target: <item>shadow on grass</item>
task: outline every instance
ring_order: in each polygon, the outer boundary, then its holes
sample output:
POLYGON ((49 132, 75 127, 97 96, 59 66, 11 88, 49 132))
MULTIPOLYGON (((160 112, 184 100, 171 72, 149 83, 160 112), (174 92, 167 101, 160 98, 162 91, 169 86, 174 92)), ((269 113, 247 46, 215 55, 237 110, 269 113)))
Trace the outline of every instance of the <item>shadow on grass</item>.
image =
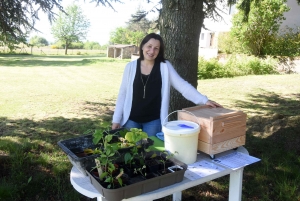
POLYGON ((0 136, 7 136, 28 137, 32 140, 37 139, 44 139, 50 137, 51 139, 58 140, 55 138, 64 138, 68 136, 74 136, 81 135, 88 129, 94 129, 100 126, 100 122, 110 122, 113 114, 113 109, 115 105, 114 100, 106 100, 105 103, 99 102, 85 102, 81 108, 80 106, 80 115, 86 117, 70 118, 66 118, 61 116, 44 119, 38 121, 26 118, 22 119, 9 119, 5 117, 0 117, 0 136))
POLYGON ((102 58, 99 56, 54 56, 56 57, 50 56, 45 57, 31 56, 10 56, 8 57, 6 56, 4 57, 9 59, 1 59, 0 62, 0 66, 15 67, 50 67, 48 66, 55 67, 67 67, 71 66, 84 67, 88 65, 89 65, 102 62, 112 62, 121 61, 112 58, 108 58, 104 57, 102 58))
POLYGON ((99 53, 99 55, 40 55, 20 54, 1 54, 0 52, 0 57, 7 58, 35 58, 42 59, 46 58, 67 59, 74 59, 83 58, 81 59, 88 58, 93 58, 106 57, 102 55, 104 54, 99 53))
MULTIPOLYGON (((262 160, 257 163, 248 166, 244 168, 242 201, 281 201, 300 200, 300 191, 299 187, 300 178, 299 174, 300 164, 300 106, 299 101, 300 97, 300 93, 289 94, 285 96, 267 91, 263 91, 259 94, 250 94, 246 101, 238 101, 235 105, 245 112, 250 111, 247 122, 246 142, 245 146, 251 155, 262 160)), ((182 200, 199 201, 208 201, 212 200, 223 201, 228 200, 229 180, 229 175, 210 182, 183 191, 182 200)), ((159 199, 156 201, 172 201, 172 196, 165 198, 159 199)))
MULTIPOLYGON (((251 94, 248 102, 240 101, 236 103, 237 106, 246 110, 250 110, 254 108, 256 112, 256 115, 249 117, 247 121, 247 137, 252 137, 257 138, 262 141, 266 141, 271 143, 278 148, 278 145, 280 145, 287 151, 295 152, 300 154, 300 142, 298 146, 294 143, 299 142, 300 138, 299 131, 300 133, 300 93, 289 94, 284 96, 271 92, 264 91, 260 94, 252 95, 251 94)), ((256 147, 255 145, 249 147, 249 149, 256 147)), ((250 143, 253 141, 249 140, 247 141, 250 143)), ((252 150, 255 152, 257 149, 252 150)))
POLYGON ((237 102, 238 107, 248 110, 255 109, 256 115, 249 117, 247 121, 246 146, 250 154, 261 159, 261 162, 249 166, 245 168, 244 177, 244 196, 249 200, 298 200, 300 197, 300 191, 297 186, 300 181, 300 177, 298 171, 300 167, 300 106, 299 102, 300 98, 300 93, 282 95, 262 90, 262 94, 249 95, 249 102, 241 101, 237 102))
POLYGON ((38 121, 30 119, 10 119, 6 117, 0 117, 0 179, 0 200, 30 200, 88 200, 74 190, 69 180, 69 173, 72 166, 65 154, 57 144, 58 141, 77 137, 83 135, 86 130, 101 128, 100 122, 111 122, 112 111, 111 109, 114 105, 112 100, 108 100, 104 103, 92 102, 86 102, 83 109, 88 112, 95 112, 88 118, 74 118, 56 117, 44 119, 38 121))
MULTIPOLYGON (((86 102, 85 108, 88 113, 97 110, 101 110, 91 118, 70 118, 58 117, 36 121, 27 119, 13 120, 4 117, 0 118, 0 136, 15 136, 11 139, 1 138, 0 147, 0 155, 5 155, 0 163, 1 180, 7 182, 1 186, 14 186, 8 189, 20 197, 35 200, 37 195, 42 200, 85 200, 82 196, 75 192, 69 181, 70 164, 63 153, 56 144, 60 139, 73 138, 82 134, 87 129, 96 128, 101 120, 109 121, 112 114, 110 108, 115 104, 110 103, 86 102), (11 167, 25 167, 24 171, 14 177, 11 173, 11 167), (19 153, 17 160, 10 159, 13 153, 19 153), (18 151, 10 152, 13 146, 18 151), (27 184, 28 180, 33 174, 32 180, 27 184), (29 142, 20 140, 30 138, 29 142), (54 160, 47 159, 48 154, 54 160)), ((240 101, 235 104, 244 111, 254 111, 247 121, 246 146, 251 156, 261 158, 260 162, 248 166, 244 169, 242 201, 250 201, 258 200, 266 201, 299 200, 300 196, 299 184, 300 180, 299 172, 300 166, 300 114, 299 93, 291 94, 284 96, 263 90, 261 94, 249 95, 249 101, 240 101)), ((184 200, 196 201, 211 200, 228 200, 229 177, 227 176, 184 191, 182 196, 184 200)), ((170 196, 158 200, 163 201, 172 200, 170 196)))
POLYGON ((300 94, 298 93, 284 95, 280 95, 273 92, 270 92, 262 90, 263 91, 259 94, 254 94, 256 95, 250 94, 248 96, 248 101, 239 101, 235 104, 241 108, 250 109, 254 109, 258 112, 262 111, 264 113, 273 114, 277 113, 286 116, 299 115, 300 113, 300 103, 299 105, 300 98, 300 94))

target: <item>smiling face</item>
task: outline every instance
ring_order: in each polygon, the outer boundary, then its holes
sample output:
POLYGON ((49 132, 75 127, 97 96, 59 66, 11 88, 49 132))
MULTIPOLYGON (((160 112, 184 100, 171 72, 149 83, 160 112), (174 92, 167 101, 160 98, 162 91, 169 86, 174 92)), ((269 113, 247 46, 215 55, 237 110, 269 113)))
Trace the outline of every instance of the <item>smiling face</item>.
POLYGON ((160 41, 153 38, 151 38, 148 42, 144 44, 142 48, 144 59, 150 61, 154 61, 158 55, 160 50, 160 41))

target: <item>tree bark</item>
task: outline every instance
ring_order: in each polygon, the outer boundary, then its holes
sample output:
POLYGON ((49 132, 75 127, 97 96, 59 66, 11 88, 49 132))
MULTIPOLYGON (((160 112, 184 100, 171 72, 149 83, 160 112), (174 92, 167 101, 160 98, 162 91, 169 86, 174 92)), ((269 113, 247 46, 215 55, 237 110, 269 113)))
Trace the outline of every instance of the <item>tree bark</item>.
MULTIPOLYGON (((160 33, 164 40, 165 44, 165 56, 172 64, 181 77, 187 81, 195 87, 197 87, 198 54, 200 33, 204 18, 203 5, 203 0, 162 0, 162 8, 159 20, 160 29, 160 33)), ((187 100, 179 93, 175 90, 171 88, 171 95, 170 100, 169 113, 173 111, 194 105, 193 103, 187 100)))
POLYGON ((67 55, 68 45, 67 41, 65 44, 65 55, 67 55))

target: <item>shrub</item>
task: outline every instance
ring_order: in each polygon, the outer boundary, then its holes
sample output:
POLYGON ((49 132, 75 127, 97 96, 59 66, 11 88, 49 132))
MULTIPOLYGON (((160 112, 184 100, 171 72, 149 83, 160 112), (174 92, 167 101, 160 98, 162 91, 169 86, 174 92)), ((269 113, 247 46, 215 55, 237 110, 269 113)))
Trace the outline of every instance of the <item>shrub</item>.
POLYGON ((72 42, 69 48, 70 49, 83 49, 84 44, 81 42, 72 42))
POLYGON ((233 35, 229 32, 220 32, 218 36, 218 46, 219 52, 224 53, 230 54, 240 52, 239 47, 240 46, 236 38, 232 36, 233 35))
POLYGON ((221 78, 239 76, 252 75, 275 74, 279 73, 276 70, 278 64, 278 60, 269 57, 267 58, 260 58, 252 56, 240 55, 231 55, 225 63, 218 62, 218 60, 216 59, 205 60, 202 58, 199 59, 198 68, 198 79, 206 79, 221 78))
POLYGON ((238 40, 241 45, 241 49, 244 53, 254 55, 263 55, 263 48, 270 42, 270 38, 274 37, 278 31, 281 23, 285 20, 284 15, 289 9, 286 4, 286 0, 265 0, 263 1, 253 1, 251 4, 251 8, 249 14, 248 20, 246 22, 244 17, 245 13, 241 10, 236 14, 234 16, 232 20, 233 27, 231 29, 231 34, 238 40))
POLYGON ((269 55, 283 56, 287 56, 291 57, 300 56, 300 27, 295 28, 295 29, 288 27, 287 27, 283 30, 281 30, 281 34, 278 34, 274 36, 264 49, 264 54, 269 55))
POLYGON ((200 58, 198 65, 198 79, 204 79, 217 78, 228 77, 232 77, 230 70, 228 71, 225 66, 220 63, 219 63, 217 59, 211 59, 208 61, 202 58, 200 58))

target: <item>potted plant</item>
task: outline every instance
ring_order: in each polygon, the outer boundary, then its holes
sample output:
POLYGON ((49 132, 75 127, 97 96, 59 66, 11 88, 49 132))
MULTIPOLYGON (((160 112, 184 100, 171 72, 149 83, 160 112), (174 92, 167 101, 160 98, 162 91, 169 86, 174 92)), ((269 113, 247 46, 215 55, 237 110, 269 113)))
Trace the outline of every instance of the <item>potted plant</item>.
MULTIPOLYGON (((135 163, 139 162, 139 164, 144 165, 144 162, 142 157, 139 156, 141 156, 139 152, 139 148, 142 148, 142 146, 141 146, 143 142, 142 141, 148 138, 148 137, 147 133, 143 132, 142 129, 132 128, 131 128, 129 132, 126 133, 125 138, 128 142, 128 143, 132 145, 132 147, 129 152, 126 152, 124 156, 124 158, 125 164, 129 164, 131 168, 132 164, 137 164, 135 163)), ((145 151, 145 149, 141 150, 144 151, 145 151)))
POLYGON ((114 144, 109 143, 113 140, 114 134, 108 134, 104 135, 104 134, 105 133, 100 130, 96 130, 94 134, 93 135, 93 143, 96 144, 100 144, 103 146, 100 148, 96 148, 93 152, 100 155, 95 159, 96 165, 96 167, 98 171, 100 181, 102 181, 107 184, 107 188, 114 188, 123 186, 123 183, 122 176, 124 172, 122 168, 119 168, 118 164, 116 164, 117 159, 121 156, 120 155, 118 151, 119 148, 117 144, 112 143, 114 144))
POLYGON ((168 173, 168 169, 167 168, 173 163, 169 160, 173 158, 174 158, 175 154, 179 154, 178 153, 176 150, 174 153, 172 153, 166 150, 165 150, 161 152, 160 153, 160 157, 159 161, 163 164, 163 167, 160 171, 161 174, 166 174, 168 173))
MULTIPOLYGON (((152 152, 150 156, 145 156, 145 162, 146 166, 149 170, 151 172, 157 172, 159 170, 160 164, 158 161, 160 156, 158 156, 156 152, 152 152)), ((151 150, 147 150, 146 153, 149 153, 150 151, 151 150)))
POLYGON ((131 197, 148 192, 182 181, 184 172, 187 168, 187 166, 179 161, 171 160, 173 158, 174 154, 164 151, 165 152, 151 151, 145 146, 143 146, 143 141, 149 136, 140 129, 133 128, 126 132, 121 138, 123 139, 116 143, 115 133, 107 133, 100 131, 95 131, 93 135, 95 144, 102 145, 93 151, 93 152, 98 154, 95 169, 99 169, 99 175, 98 179, 88 171, 86 171, 90 178, 92 185, 108 200, 115 201, 131 197), (172 166, 183 167, 182 171, 173 172, 172 174, 160 174, 155 170, 151 169, 149 166, 151 159, 156 159, 156 161, 160 160, 164 167, 164 173, 169 169, 167 164, 170 160, 172 166), (122 144, 126 143, 126 149, 122 150, 125 152, 120 152, 120 143, 122 144), (130 175, 128 170, 133 171, 132 175, 130 175))
MULTIPOLYGON (((102 149, 104 145, 102 138, 105 136, 113 138, 108 142, 113 146, 118 146, 118 151, 122 156, 132 148, 133 144, 129 142, 125 138, 125 136, 128 131, 126 128, 121 128, 113 130, 109 130, 111 127, 106 124, 101 124, 101 128, 105 129, 90 129, 85 132, 83 136, 78 137, 59 141, 58 144, 61 148, 67 155, 67 156, 70 161, 82 174, 87 175, 86 170, 87 167, 91 167, 95 162, 95 158, 97 158, 99 153, 99 149, 102 149)), ((137 142, 139 150, 141 150, 140 147, 145 148, 149 147, 149 146, 153 145, 154 141, 148 138, 147 140, 142 140, 139 142, 137 142)))

